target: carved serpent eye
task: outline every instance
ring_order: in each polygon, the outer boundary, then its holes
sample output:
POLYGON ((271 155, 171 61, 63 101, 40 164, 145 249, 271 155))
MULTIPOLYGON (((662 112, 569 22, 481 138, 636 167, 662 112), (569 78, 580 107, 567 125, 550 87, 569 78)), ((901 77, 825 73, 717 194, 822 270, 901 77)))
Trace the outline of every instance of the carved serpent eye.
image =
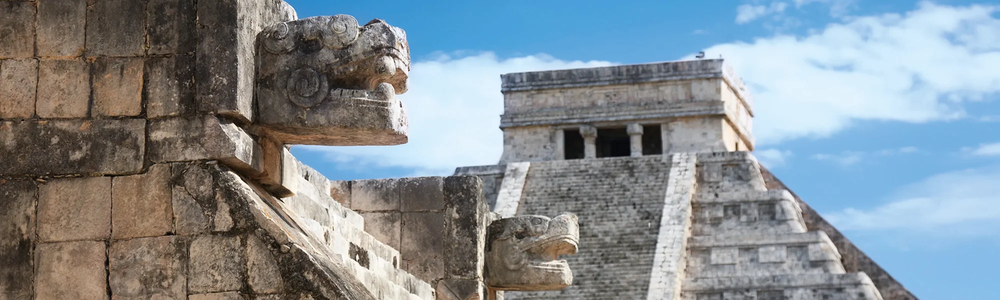
POLYGON ((332 16, 326 25, 328 30, 323 31, 322 37, 324 45, 330 48, 337 49, 344 48, 353 43, 358 37, 360 28, 356 19, 349 15, 345 15, 344 14, 332 16))
POLYGON ((286 92, 290 101, 299 106, 306 108, 312 107, 322 103, 329 91, 327 79, 325 75, 310 68, 306 67, 298 69, 291 73, 287 81, 286 92))
POLYGON ((285 23, 277 23, 264 32, 265 36, 262 43, 265 49, 270 52, 276 54, 288 52, 295 48, 295 43, 290 27, 285 23))

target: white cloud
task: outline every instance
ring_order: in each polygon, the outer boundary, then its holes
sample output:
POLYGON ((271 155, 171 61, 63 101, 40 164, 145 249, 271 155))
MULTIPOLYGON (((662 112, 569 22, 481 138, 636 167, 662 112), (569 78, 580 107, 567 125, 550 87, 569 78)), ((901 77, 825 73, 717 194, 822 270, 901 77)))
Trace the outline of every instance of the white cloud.
POLYGON ((792 152, 788 150, 783 151, 776 149, 766 149, 762 150, 755 150, 754 155, 758 160, 761 164, 768 168, 776 168, 785 165, 787 159, 792 156, 792 152))
POLYGON ((416 62, 412 64, 408 92, 398 96, 403 102, 407 112, 410 126, 409 143, 397 146, 336 147, 298 146, 308 150, 323 152, 327 160, 339 164, 341 168, 376 167, 404 167, 417 169, 415 175, 450 175, 455 167, 494 164, 499 160, 502 150, 502 133, 498 127, 503 109, 503 98, 500 92, 500 74, 515 72, 605 66, 612 63, 603 61, 563 61, 544 55, 522 57, 500 60, 491 52, 457 58, 442 54, 437 60, 416 62))
POLYGON ((797 9, 804 5, 812 3, 819 3, 828 5, 830 10, 830 15, 834 17, 839 17, 843 16, 849 12, 856 4, 856 0, 793 0, 797 9))
POLYGON ((716 45, 704 51, 713 55, 722 54, 748 85, 755 98, 755 133, 761 146, 801 137, 825 137, 844 129, 858 121, 872 120, 912 122, 916 123, 965 117, 962 102, 988 99, 1000 92, 1000 72, 988 67, 1000 65, 1000 20, 996 16, 997 6, 974 5, 963 7, 942 6, 924 2, 917 9, 904 15, 892 14, 852 18, 844 23, 836 23, 805 37, 782 35, 757 39, 751 43, 739 42, 716 45))
POLYGON ((971 151, 973 155, 984 156, 995 156, 1000 155, 1000 142, 989 144, 983 144, 971 151))
POLYGON ((916 233, 929 233, 947 235, 979 235, 986 234, 993 235, 1000 234, 1000 184, 1000 167, 987 167, 989 168, 972 169, 940 174, 904 187, 891 197, 892 201, 876 207, 862 209, 850 208, 837 212, 822 215, 840 230, 859 230, 898 231, 916 233))
POLYGON ((769 5, 764 5, 744 4, 737 7, 737 16, 735 22, 738 24, 744 24, 765 16, 773 14, 778 14, 784 11, 787 6, 787 4, 783 2, 773 2, 769 5))
POLYGON ((884 149, 869 152, 861 151, 845 151, 835 154, 831 154, 821 153, 812 155, 811 158, 815 160, 828 161, 834 162, 844 167, 850 166, 861 162, 863 159, 874 156, 889 156, 903 154, 912 154, 922 152, 919 148, 911 146, 905 146, 907 147, 884 149))

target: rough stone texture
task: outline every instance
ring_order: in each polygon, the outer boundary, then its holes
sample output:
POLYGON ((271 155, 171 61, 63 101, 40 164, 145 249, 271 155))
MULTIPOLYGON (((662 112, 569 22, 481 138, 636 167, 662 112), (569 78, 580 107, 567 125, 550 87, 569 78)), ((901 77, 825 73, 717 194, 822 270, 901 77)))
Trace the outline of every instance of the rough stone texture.
POLYGON ((4 2, 0 7, 0 15, 4 16, 0 21, 0 42, 0 58, 28 58, 34 56, 35 16, 35 3, 31 2, 4 2))
POLYGON ((77 118, 88 117, 88 104, 90 96, 90 76, 87 63, 79 59, 65 60, 59 60, 41 59, 39 65, 36 110, 37 115, 42 118, 77 118))
POLYGON ((36 275, 35 279, 36 289, 36 299, 42 300, 77 299, 108 299, 107 287, 106 256, 105 242, 100 241, 73 241, 75 242, 44 243, 36 245, 36 275))
POLYGON ((579 239, 579 228, 576 215, 565 213, 550 219, 544 216, 526 215, 500 219, 492 222, 487 229, 486 250, 486 283, 491 289, 498 290, 531 291, 560 290, 572 284, 573 276, 569 265, 564 261, 558 260, 559 256, 577 254, 579 239))
POLYGON ((670 155, 671 166, 665 200, 662 212, 652 266, 646 300, 665 299, 679 299, 681 293, 687 256, 686 248, 691 232, 690 222, 692 213, 691 204, 697 183, 695 176, 697 157, 688 153, 670 155))
POLYGON ((193 79, 195 58, 189 54, 167 57, 154 57, 146 58, 145 62, 143 80, 143 88, 146 100, 146 117, 154 118, 185 115, 190 114, 196 109, 194 101, 194 84, 193 79))
POLYGON ((240 289, 246 273, 246 261, 240 239, 236 237, 209 235, 194 237, 191 243, 189 253, 190 257, 188 267, 188 288, 190 293, 204 293, 236 290, 240 289))
POLYGON ((271 249, 258 238, 252 236, 247 239, 247 262, 248 282, 254 292, 259 294, 276 293, 283 290, 283 283, 280 272, 280 268, 272 254, 271 249))
POLYGON ((249 135, 243 129, 228 121, 210 115, 208 116, 164 119, 152 120, 149 127, 150 159, 154 162, 168 162, 210 159, 218 160, 236 169, 253 173, 259 173, 261 168, 261 151, 259 147, 249 135))
POLYGON ((476 176, 451 176, 445 178, 443 187, 446 206, 445 217, 444 249, 443 254, 447 258, 444 263, 447 277, 454 278, 482 280, 485 262, 486 236, 486 228, 491 220, 489 211, 484 199, 482 199, 482 181, 476 176))
POLYGON ((352 181, 351 186, 351 208, 357 211, 385 211, 389 210, 398 211, 400 208, 400 200, 399 179, 373 179, 371 180, 362 180, 352 181))
POLYGON ((401 210, 405 212, 424 211, 437 211, 445 208, 445 204, 442 191, 443 185, 443 177, 419 177, 417 178, 405 178, 400 181, 400 185, 401 210))
POLYGON ((441 213, 414 213, 402 214, 402 240, 407 242, 400 245, 400 252, 402 259, 402 268, 417 277, 427 279, 431 278, 436 279, 445 277, 445 260, 461 260, 462 258, 449 256, 443 251, 432 251, 445 249, 445 238, 441 238, 445 230, 445 216, 441 213))
POLYGON ((159 164, 150 167, 146 174, 114 177, 112 183, 112 238, 119 239, 139 237, 160 236, 173 231, 173 217, 171 187, 169 183, 171 176, 171 169, 169 165, 159 164))
POLYGON ((8 59, 4 60, 0 60, 0 119, 23 118, 31 118, 35 112, 35 104, 38 68, 38 61, 34 59, 8 59))
POLYGON ((254 55, 256 36, 266 26, 279 22, 296 19, 296 14, 290 6, 279 0, 256 1, 252 0, 227 0, 225 1, 197 1, 197 18, 198 26, 195 32, 197 36, 196 56, 197 100, 199 110, 224 114, 234 118, 249 121, 253 120, 254 55))
POLYGON ((246 299, 238 292, 223 292, 219 293, 195 294, 190 295, 188 299, 191 300, 241 300, 246 299))
POLYGON ((35 182, 28 180, 12 181, 0 180, 0 265, 4 266, 0 270, 0 299, 31 299, 33 291, 34 266, 32 250, 36 232, 35 211, 37 195, 37 188, 35 182))
POLYGON ((405 32, 380 20, 360 26, 355 18, 347 15, 337 15, 331 17, 323 16, 291 21, 270 25, 259 35, 256 52, 257 67, 255 94, 258 104, 259 123, 275 138, 286 143, 336 145, 395 145, 407 142, 408 124, 402 104, 394 95, 405 93, 410 60, 405 32))
POLYGON ((401 229, 402 213, 396 212, 365 212, 360 214, 364 218, 365 230, 379 241, 395 249, 401 249, 400 241, 401 229))
POLYGON ((82 55, 84 51, 87 4, 87 0, 63 0, 59 1, 38 1, 37 44, 38 57, 77 57, 82 55))
POLYGON ((109 267, 110 272, 109 281, 111 292, 114 299, 184 299, 187 294, 186 284, 187 244, 183 238, 175 236, 140 238, 122 241, 116 241, 111 244, 109 251, 109 267))
POLYGON ((196 25, 195 0, 148 0, 145 13, 146 21, 146 34, 148 45, 147 54, 153 55, 160 54, 173 54, 188 53, 195 50, 195 35, 196 25))
POLYGON ((95 239, 109 239, 111 230, 111 214, 112 204, 111 197, 112 185, 110 177, 85 177, 79 178, 52 179, 39 187, 38 218, 38 237, 41 242, 95 239))
MULTIPOLYGON (((789 190, 789 191, 802 210, 802 217, 809 231, 822 231, 828 236, 839 252, 845 271, 850 272, 863 272, 869 276, 885 300, 903 300, 918 299, 912 293, 896 280, 841 233, 824 219, 797 195, 789 190)), ((784 184, 768 170, 762 166, 761 171, 763 179, 768 189, 773 190, 788 190, 784 184)))
POLYGON ((136 119, 121 119, 119 120, 59 120, 43 121, 37 120, 15 121, 0 121, 0 157, 11 158, 0 165, 0 174, 7 176, 30 175, 97 174, 127 174, 139 172, 142 167, 145 148, 145 121, 136 119))
POLYGON ((437 297, 438 300, 484 300, 489 299, 483 294, 486 288, 482 282, 478 280, 460 279, 445 279, 438 282, 436 289, 437 297))
POLYGON ((94 105, 92 111, 93 116, 138 116, 142 111, 142 92, 143 58, 113 58, 99 57, 93 64, 93 73, 92 84, 94 105))
POLYGON ((511 217, 516 214, 523 191, 526 176, 530 167, 530 163, 526 162, 508 164, 504 174, 502 182, 498 190, 495 203, 496 204, 492 211, 497 212, 502 217, 511 217))
POLYGON ((140 56, 144 54, 145 36, 145 9, 147 0, 101 0, 88 3, 86 39, 86 55, 90 57, 101 56, 140 56))

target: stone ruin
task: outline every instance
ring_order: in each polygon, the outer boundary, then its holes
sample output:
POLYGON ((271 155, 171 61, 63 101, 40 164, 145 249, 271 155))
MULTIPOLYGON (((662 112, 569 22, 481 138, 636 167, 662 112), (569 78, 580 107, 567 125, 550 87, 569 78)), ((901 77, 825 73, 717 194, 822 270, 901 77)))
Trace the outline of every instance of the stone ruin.
POLYGON ((504 153, 498 165, 458 168, 455 176, 331 181, 290 155, 288 145, 395 145, 407 142, 406 108, 395 96, 405 92, 410 60, 405 32, 378 19, 362 24, 347 14, 298 19, 293 8, 281 0, 26 0, 0 2, 0 215, 0 299, 638 299, 916 299, 753 159, 752 101, 737 77, 719 59, 504 75, 504 153))
POLYGON ((429 177, 345 182, 332 182, 288 153, 288 145, 394 145, 406 143, 408 125, 404 108, 395 95, 405 92, 410 60, 405 32, 378 19, 362 24, 348 14, 300 19, 289 5, 279 0, 194 1, 190 0, 0 1, 0 125, 0 299, 499 299, 504 291, 561 289, 572 283, 571 270, 558 256, 577 252, 578 229, 574 215, 500 217, 488 211, 479 178, 472 176, 429 177))

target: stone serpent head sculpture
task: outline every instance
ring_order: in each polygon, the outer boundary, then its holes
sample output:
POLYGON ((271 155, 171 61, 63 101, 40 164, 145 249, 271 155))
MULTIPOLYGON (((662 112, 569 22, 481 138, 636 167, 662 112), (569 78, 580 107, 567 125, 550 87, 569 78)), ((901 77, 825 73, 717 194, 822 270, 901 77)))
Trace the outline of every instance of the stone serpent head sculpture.
POLYGON ((564 213, 553 218, 531 215, 506 218, 492 222, 487 228, 486 261, 486 285, 495 290, 512 290, 525 291, 562 289, 572 284, 573 275, 566 261, 558 259, 559 255, 574 254, 578 251, 579 235, 578 219, 574 214, 564 213))
POLYGON ((314 17, 273 24, 257 35, 255 96, 257 105, 257 123, 272 137, 289 144, 352 145, 393 145, 405 143, 408 125, 402 104, 394 95, 405 93, 410 64, 409 51, 405 32, 377 18, 361 27, 353 16, 345 15, 314 17))

